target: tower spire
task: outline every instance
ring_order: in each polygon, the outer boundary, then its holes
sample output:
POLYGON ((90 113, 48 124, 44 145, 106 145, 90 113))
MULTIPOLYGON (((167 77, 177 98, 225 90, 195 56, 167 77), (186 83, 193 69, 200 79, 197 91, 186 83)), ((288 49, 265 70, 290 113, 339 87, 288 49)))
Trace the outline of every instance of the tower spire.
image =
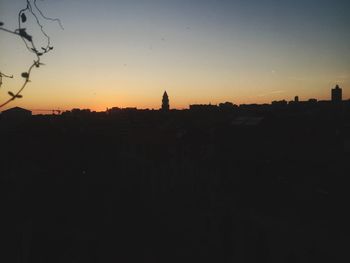
POLYGON ((342 101, 342 90, 339 86, 338 83, 335 88, 331 90, 331 99, 333 103, 338 103, 342 101))
POLYGON ((162 102, 162 111, 169 111, 170 106, 169 105, 169 98, 167 92, 165 91, 163 95, 162 102))

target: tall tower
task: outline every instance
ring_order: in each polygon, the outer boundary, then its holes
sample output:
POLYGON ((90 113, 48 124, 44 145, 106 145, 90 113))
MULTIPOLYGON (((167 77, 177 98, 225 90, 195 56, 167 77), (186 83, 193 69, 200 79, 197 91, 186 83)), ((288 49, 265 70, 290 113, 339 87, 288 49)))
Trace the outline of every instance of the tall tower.
POLYGON ((342 90, 337 84, 335 88, 331 90, 331 98, 333 103, 338 103, 342 101, 342 90))
POLYGON ((164 111, 169 111, 170 106, 169 105, 169 100, 167 92, 165 91, 163 95, 162 102, 162 108, 160 108, 164 111))

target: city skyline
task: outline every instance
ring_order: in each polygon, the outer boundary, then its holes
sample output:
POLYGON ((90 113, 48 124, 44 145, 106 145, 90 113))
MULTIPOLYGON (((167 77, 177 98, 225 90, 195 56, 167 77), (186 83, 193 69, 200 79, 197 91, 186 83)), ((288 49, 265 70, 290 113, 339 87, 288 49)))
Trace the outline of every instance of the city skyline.
MULTIPOLYGON (((350 5, 347 1, 296 1, 292 3, 284 1, 220 1, 176 1, 113 1, 48 1, 37 2, 42 10, 51 17, 59 17, 64 25, 64 31, 55 23, 44 23, 47 31, 52 39, 54 51, 43 59, 45 66, 33 72, 30 83, 23 94, 24 98, 9 104, 5 109, 17 106, 32 109, 56 109, 89 108, 98 112, 114 106, 124 107, 133 106, 140 108, 159 108, 159 94, 166 89, 171 97, 171 108, 183 109, 194 103, 203 104, 230 101, 236 104, 267 103, 276 100, 292 100, 296 95, 302 100, 313 98, 320 100, 330 100, 329 90, 337 84, 343 89, 343 99, 349 99, 350 69, 350 35, 348 31, 349 23, 347 16, 350 5)), ((2 101, 7 95, 7 91, 15 89, 21 80, 20 74, 32 60, 31 54, 27 54, 23 43, 1 31, 0 47, 1 53, 0 67, 3 72, 13 74, 16 79, 4 80, 0 95, 2 101)), ((26 4, 22 1, 15 2, 6 0, 0 3, 0 20, 11 28, 15 28, 18 11, 26 4)))
MULTIPOLYGON (((212 104, 211 102, 207 103, 192 103, 181 109, 177 108, 172 108, 170 101, 169 96, 166 90, 163 93, 161 102, 158 107, 152 108, 139 108, 134 105, 130 105, 126 107, 119 107, 117 104, 112 107, 108 107, 104 110, 98 111, 99 112, 109 112, 115 110, 157 110, 165 112, 171 110, 184 110, 209 107, 211 110, 214 107, 232 108, 235 107, 254 105, 269 105, 278 104, 280 105, 309 103, 320 102, 327 102, 331 103, 335 105, 343 102, 345 103, 350 102, 350 99, 343 99, 343 89, 337 84, 335 87, 330 89, 329 99, 323 100, 319 100, 313 97, 310 98, 300 99, 297 94, 293 99, 281 99, 272 101, 268 103, 264 103, 236 104, 229 101, 224 101, 212 104)), ((66 111, 68 112, 71 110, 85 110, 92 111, 88 108, 80 108, 62 109, 58 108, 44 109, 26 109, 16 106, 13 107, 7 107, 7 109, 3 111, 18 109, 26 111, 30 110, 29 111, 35 115, 48 113, 51 114, 60 114, 66 111)), ((94 109, 91 110, 96 112, 94 109)))

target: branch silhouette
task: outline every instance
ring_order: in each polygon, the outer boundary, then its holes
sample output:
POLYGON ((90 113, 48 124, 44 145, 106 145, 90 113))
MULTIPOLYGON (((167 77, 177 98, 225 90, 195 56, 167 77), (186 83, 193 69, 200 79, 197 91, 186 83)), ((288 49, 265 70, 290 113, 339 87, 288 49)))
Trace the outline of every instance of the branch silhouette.
POLYGON ((11 75, 7 75, 1 72, 0 73, 0 88, 1 88, 3 81, 2 83, 2 79, 5 77, 6 78, 13 78, 13 75, 9 76, 11 75))
MULTIPOLYGON (((23 97, 21 94, 22 92, 30 81, 31 74, 34 67, 38 68, 43 65, 44 65, 41 61, 41 57, 49 52, 54 49, 51 45, 51 40, 49 36, 45 31, 40 19, 33 9, 33 6, 37 12, 40 14, 41 18, 47 20, 57 22, 63 30, 63 27, 60 20, 56 18, 55 19, 46 17, 37 5, 36 0, 30 1, 31 0, 26 0, 26 7, 20 10, 18 14, 18 28, 14 30, 11 30, 3 27, 4 23, 0 21, 0 30, 8 33, 13 34, 21 38, 29 52, 33 53, 35 55, 35 59, 25 73, 24 71, 21 75, 24 80, 23 84, 19 88, 16 92, 8 91, 9 98, 3 102, 0 102, 0 108, 4 107, 12 101, 23 97), (27 14, 31 15, 34 18, 37 25, 39 26, 42 33, 46 39, 46 46, 41 47, 40 52, 35 44, 31 35, 27 33, 26 28, 22 27, 27 23, 27 14)), ((13 78, 13 75, 6 75, 0 71, 0 87, 2 86, 3 82, 2 83, 3 77, 9 78, 13 78)))

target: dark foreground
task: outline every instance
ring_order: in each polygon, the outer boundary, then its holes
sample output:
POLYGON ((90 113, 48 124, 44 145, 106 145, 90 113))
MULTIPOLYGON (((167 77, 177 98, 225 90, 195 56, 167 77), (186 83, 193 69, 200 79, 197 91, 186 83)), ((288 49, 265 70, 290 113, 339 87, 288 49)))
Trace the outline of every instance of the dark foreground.
POLYGON ((350 246, 349 185, 349 117, 340 117, 297 114, 291 115, 270 114, 240 118, 234 114, 177 112, 168 114, 154 113, 136 113, 113 117, 97 116, 35 117, 19 124, 0 122, 1 148, 0 171, 1 219, 1 244, 0 262, 257 262, 350 262, 348 250, 350 246))

